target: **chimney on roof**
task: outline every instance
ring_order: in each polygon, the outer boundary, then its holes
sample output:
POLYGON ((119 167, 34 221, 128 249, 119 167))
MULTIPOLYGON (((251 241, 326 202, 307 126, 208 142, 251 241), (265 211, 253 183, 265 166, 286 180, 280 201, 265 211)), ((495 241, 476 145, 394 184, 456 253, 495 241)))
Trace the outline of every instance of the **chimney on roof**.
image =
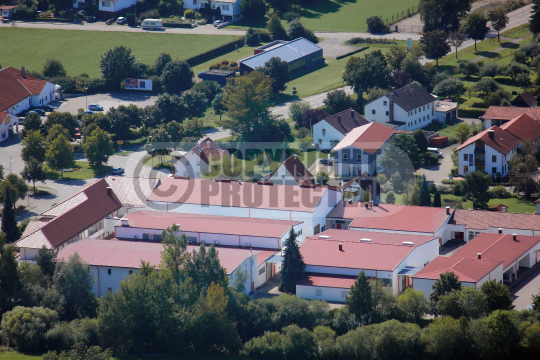
POLYGON ((25 69, 25 68, 23 65, 21 68, 21 74, 23 78, 26 78, 25 69))
POLYGON ((513 234, 512 237, 513 235, 513 240, 516 241, 517 241, 517 234, 513 234))
POLYGON ((112 196, 112 187, 107 187, 107 194, 108 196, 112 196))
POLYGON ((354 120, 355 116, 355 111, 353 110, 351 110, 351 116, 354 120))
POLYGON ((343 244, 341 243, 339 243, 339 251, 343 251, 343 244))
POLYGON ((338 122, 340 125, 341 123, 341 115, 339 115, 337 116, 338 122))
POLYGON ((352 204, 353 202, 352 198, 351 200, 350 198, 348 201, 349 204, 352 204))
POLYGON ((502 228, 498 228, 498 234, 502 234, 503 233, 503 229, 502 228))
POLYGON ((481 259, 481 253, 477 253, 477 259, 481 259))
POLYGON ((242 185, 242 181, 240 178, 238 181, 239 185, 242 185))
POLYGON ((446 214, 449 215, 450 215, 450 206, 446 206, 446 214))
POLYGON ((495 135, 494 132, 496 132, 492 129, 490 129, 489 131, 488 129, 488 134, 489 138, 493 140, 495 135))

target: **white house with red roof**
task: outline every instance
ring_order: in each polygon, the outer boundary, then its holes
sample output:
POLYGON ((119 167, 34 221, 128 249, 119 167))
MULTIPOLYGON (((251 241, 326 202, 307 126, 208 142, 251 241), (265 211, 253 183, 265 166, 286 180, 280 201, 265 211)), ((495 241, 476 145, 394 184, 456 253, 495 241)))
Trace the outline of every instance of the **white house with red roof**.
POLYGON ((313 140, 319 149, 323 149, 330 150, 337 144, 351 131, 355 128, 370 123, 363 116, 351 108, 330 116, 313 125, 313 140))
MULTIPOLYGON (((144 261, 159 269, 161 261, 162 243, 122 240, 112 240, 84 239, 69 246, 58 254, 57 260, 66 261, 76 253, 80 256, 83 262, 89 264, 90 272, 95 279, 93 291, 99 298, 109 292, 115 291, 120 288, 120 284, 123 280, 135 275, 141 266, 141 262, 144 261)), ((248 275, 245 285, 247 294, 252 290, 252 283, 257 270, 257 257, 260 251, 245 249, 236 249, 216 246, 220 263, 225 269, 231 283, 240 271, 245 271, 248 275)), ((191 253, 200 249, 199 245, 188 245, 187 250, 191 253)))
POLYGON ((379 123, 373 122, 353 129, 333 148, 331 152, 334 156, 334 172, 335 176, 348 177, 355 177, 361 174, 366 173, 373 176, 377 170, 378 162, 384 148, 396 132, 392 129, 379 123))
POLYGON ((6 111, 0 111, 0 142, 1 142, 7 139, 13 131, 13 126, 17 124, 18 122, 18 118, 11 114, 6 111))
POLYGON ((340 229, 399 234, 432 236, 437 237, 441 246, 450 239, 450 235, 447 231, 448 224, 455 209, 403 205, 385 204, 375 204, 363 202, 351 202, 341 201, 328 213, 326 221, 327 229, 340 229))
POLYGON ((154 190, 147 202, 147 210, 194 214, 229 216, 245 218, 276 219, 303 222, 302 233, 306 237, 326 230, 326 216, 342 198, 341 192, 336 188, 326 186, 314 185, 307 186, 299 185, 281 185, 270 182, 262 182, 254 183, 221 179, 210 180, 204 179, 192 179, 188 177, 176 176, 170 176, 161 179, 159 184, 154 190))
POLYGON ((289 185, 304 185, 308 186, 312 184, 313 175, 311 174, 300 160, 296 154, 293 154, 279 165, 273 172, 266 176, 265 176, 263 180, 272 182, 276 184, 289 185))
POLYGON ((363 231, 328 230, 318 235, 307 238, 300 248, 306 267, 305 276, 297 282, 296 291, 297 296, 307 299, 315 299, 340 302, 344 302, 351 286, 363 270, 368 278, 376 279, 397 295, 411 285, 411 277, 428 263, 437 257, 439 253, 439 239, 433 236, 397 234, 363 231))
POLYGON ((540 108, 534 107, 521 107, 499 106, 490 106, 486 112, 483 116, 484 124, 484 128, 488 129, 495 125, 500 126, 509 121, 524 114, 528 115, 528 116, 537 121, 540 121, 540 108))
POLYGON ((428 264, 412 277, 412 286, 415 290, 422 291, 428 299, 433 289, 432 287, 436 280, 440 279, 440 275, 447 272, 452 272, 457 276, 463 287, 479 287, 487 281, 503 282, 503 261, 482 259, 480 254, 478 258, 466 258, 451 256, 453 257, 440 256, 428 264))
POLYGON ((460 175, 464 175, 470 171, 484 171, 495 176, 498 172, 503 176, 507 175, 509 171, 509 163, 511 159, 518 155, 522 141, 533 141, 538 145, 540 138, 540 123, 526 114, 522 114, 505 123, 500 126, 495 125, 483 131, 467 140, 455 150, 458 154, 459 160, 458 170, 460 175))
POLYGON ((172 164, 174 166, 175 174, 181 176, 188 176, 191 178, 201 178, 204 174, 210 170, 210 166, 215 162, 219 163, 225 156, 229 156, 229 152, 220 148, 217 144, 208 137, 206 137, 188 151, 179 151, 179 150, 171 152, 172 164))
POLYGON ((242 16, 240 7, 241 5, 241 0, 213 0, 215 1, 207 0, 187 0, 183 2, 184 9, 189 9, 198 10, 202 8, 208 8, 212 7, 212 9, 219 9, 221 13, 221 17, 216 17, 216 20, 221 20, 225 22, 238 19, 242 16))
POLYGON ((56 85, 45 80, 41 80, 26 74, 24 67, 20 70, 10 67, 8 67, 0 70, 0 112, 5 111, 11 114, 16 115, 23 111, 33 107, 41 106, 57 99, 59 95, 56 85))

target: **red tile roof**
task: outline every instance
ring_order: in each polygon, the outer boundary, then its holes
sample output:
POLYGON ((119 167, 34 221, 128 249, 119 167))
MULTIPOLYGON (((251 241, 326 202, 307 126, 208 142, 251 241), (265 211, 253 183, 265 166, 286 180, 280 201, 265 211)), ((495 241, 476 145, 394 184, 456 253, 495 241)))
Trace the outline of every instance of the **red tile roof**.
POLYGON ((346 242, 342 243, 342 251, 339 250, 339 243, 335 241, 329 241, 321 239, 315 239, 311 238, 306 240, 300 247, 300 251, 306 265, 360 269, 371 270, 392 271, 399 265, 414 248, 413 246, 391 245, 358 242, 346 242))
MULTIPOLYGON (((193 179, 169 176, 161 179, 161 184, 157 186, 148 200, 158 202, 200 204, 218 206, 243 207, 291 211, 310 212, 314 211, 326 191, 332 191, 323 186, 311 187, 305 187, 293 185, 262 184, 233 181, 225 181, 201 179, 193 179)), ((329 206, 321 203, 320 206, 329 206)))
POLYGON ((514 106, 530 107, 534 106, 538 104, 538 102, 533 95, 526 91, 518 95, 512 100, 511 105, 514 106))
POLYGON ((540 242, 540 236, 531 236, 517 235, 517 240, 513 241, 513 235, 505 234, 482 233, 476 237, 456 252, 452 257, 476 258, 478 253, 481 253, 481 259, 503 261, 504 270, 520 257, 540 242))
POLYGON ((335 288, 350 288, 355 282, 357 278, 356 276, 351 276, 328 274, 312 273, 308 273, 296 283, 297 285, 306 286, 328 287, 335 288))
MULTIPOLYGON (((90 265, 99 266, 105 266, 138 269, 141 265, 141 261, 149 262, 153 266, 159 267, 161 260, 161 254, 164 246, 160 243, 154 243, 139 241, 113 240, 84 239, 69 245, 58 254, 57 259, 67 261, 73 254, 78 253, 82 260, 90 265)), ((257 254, 257 251, 252 251, 248 249, 234 248, 228 248, 216 246, 220 263, 226 270, 227 274, 231 274, 242 262, 252 254, 257 254)), ((188 252, 198 251, 200 245, 188 245, 188 252)))
POLYGON ((47 81, 43 80, 33 79, 29 79, 19 78, 18 81, 28 90, 30 94, 35 95, 40 95, 44 87, 47 83, 47 81))
POLYGON ((16 243, 18 247, 31 248, 40 248, 44 245, 50 249, 56 249, 69 240, 123 206, 113 192, 111 197, 107 193, 107 183, 104 178, 85 187, 79 192, 52 208, 61 207, 70 202, 73 198, 84 199, 83 201, 78 201, 71 206, 64 208, 66 210, 57 215, 38 230, 19 240, 16 243))
POLYGON ((42 90, 44 83, 41 87, 42 81, 35 78, 29 75, 22 76, 21 71, 11 67, 8 67, 0 70, 0 111, 6 110, 29 97, 33 93, 22 83, 25 82, 33 91, 37 90, 40 85, 42 90), (19 81, 23 79, 23 82, 19 81))
MULTIPOLYGON (((373 185, 373 180, 375 180, 376 182, 376 177, 375 179, 370 176, 369 176, 366 171, 365 173, 357 177, 350 180, 344 184, 343 183, 342 190, 345 191, 348 189, 349 185, 350 186, 355 182, 365 191, 370 190, 370 189, 373 185)), ((380 183, 379 185, 378 181, 376 184, 376 196, 379 196, 381 193, 380 183)))
POLYGON ((350 132, 333 148, 331 152, 334 152, 350 146, 353 146, 373 154, 389 139, 395 134, 394 130, 384 125, 374 122, 355 128, 350 132))
POLYGON ((500 212, 503 212, 503 210, 508 209, 508 206, 503 204, 498 204, 500 205, 492 206, 491 209, 494 209, 500 212))
POLYGON ((313 176, 299 159, 296 154, 293 154, 278 166, 275 171, 265 177, 269 179, 279 170, 281 166, 284 166, 287 170, 295 179, 300 185, 312 185, 311 180, 313 176))
POLYGON ((275 250, 271 250, 257 249, 257 251, 261 251, 257 254, 257 266, 259 266, 267 260, 272 256, 276 254, 280 254, 279 252, 275 250))
POLYGON ((413 242, 415 247, 438 238, 430 235, 415 235, 368 231, 347 230, 335 229, 330 229, 308 238, 313 239, 323 239, 327 241, 344 242, 354 242, 361 243, 360 239, 370 239, 372 244, 402 245, 403 242, 413 242))
POLYGON ((527 114, 532 118, 536 120, 540 120, 540 108, 513 107, 501 106, 490 106, 486 112, 483 116, 483 119, 502 120, 510 120, 515 118, 523 114, 527 114))
POLYGON ((510 133, 520 140, 533 140, 537 139, 540 135, 540 123, 529 116, 524 114, 507 122, 500 126, 500 128, 510 133))
POLYGON ((205 162, 209 164, 212 158, 222 159, 224 156, 229 154, 229 152, 220 148, 217 144, 208 137, 203 139, 190 150, 191 151, 198 156, 205 162))
MULTIPOLYGON (((270 219, 248 218, 192 214, 139 210, 125 215, 123 219, 129 219, 129 227, 139 228, 163 230, 175 224, 179 225, 182 231, 191 232, 222 234, 226 234, 261 237, 280 238, 289 232, 292 226, 301 223, 297 221, 276 220, 270 219)), ((119 222, 116 226, 121 226, 119 222)))
POLYGON ((452 218, 449 223, 459 225, 464 225, 467 229, 486 230, 490 227, 495 228, 517 229, 526 230, 533 230, 540 231, 540 215, 532 214, 513 213, 475 210, 456 209, 452 218))
POLYGON ((348 219, 353 220, 348 228, 362 228, 401 231, 408 231, 434 233, 447 219, 446 209, 441 208, 401 205, 383 204, 374 205, 372 209, 365 208, 365 203, 361 202, 354 202, 351 204, 342 201, 336 205, 334 209, 327 215, 327 218, 348 219))
POLYGON ((469 138, 464 143, 453 151, 458 151, 478 141, 480 141, 491 147, 500 153, 504 155, 511 151, 514 148, 522 141, 510 133, 511 132, 506 131, 495 125, 488 129, 481 132, 476 135, 469 138), (493 139, 489 136, 490 130, 493 130, 494 134, 493 139))
POLYGON ((428 264, 414 275, 413 278, 424 279, 431 279, 435 280, 439 279, 441 274, 451 271, 457 276, 460 281, 475 283, 481 280, 503 262, 501 261, 489 260, 472 258, 450 257, 439 256, 428 264))

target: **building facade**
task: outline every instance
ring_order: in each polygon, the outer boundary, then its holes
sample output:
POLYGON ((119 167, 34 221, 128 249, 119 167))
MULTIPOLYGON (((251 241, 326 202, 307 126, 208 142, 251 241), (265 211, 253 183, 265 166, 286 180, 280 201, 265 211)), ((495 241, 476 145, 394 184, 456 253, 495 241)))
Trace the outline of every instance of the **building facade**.
POLYGON ((213 1, 205 0, 186 0, 182 3, 184 4, 184 9, 188 9, 197 10, 211 7, 213 9, 219 8, 221 12, 221 18, 217 18, 214 20, 221 20, 224 22, 240 19, 242 15, 240 7, 241 5, 241 0, 217 0, 213 1))
POLYGON ((332 150, 349 132, 358 127, 370 123, 364 117, 352 109, 346 110, 323 119, 313 126, 313 140, 317 147, 322 150, 332 150))

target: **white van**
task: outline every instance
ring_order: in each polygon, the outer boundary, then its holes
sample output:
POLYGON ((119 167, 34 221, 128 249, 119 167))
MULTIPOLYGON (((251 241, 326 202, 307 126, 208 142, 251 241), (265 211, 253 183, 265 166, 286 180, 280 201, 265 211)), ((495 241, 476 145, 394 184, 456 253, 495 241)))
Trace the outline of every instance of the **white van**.
POLYGON ((142 22, 141 27, 143 29, 157 30, 163 28, 163 21, 160 19, 146 19, 142 22))
POLYGON ((443 156, 442 152, 437 148, 428 147, 427 150, 427 151, 436 155, 440 158, 444 157, 443 156))

